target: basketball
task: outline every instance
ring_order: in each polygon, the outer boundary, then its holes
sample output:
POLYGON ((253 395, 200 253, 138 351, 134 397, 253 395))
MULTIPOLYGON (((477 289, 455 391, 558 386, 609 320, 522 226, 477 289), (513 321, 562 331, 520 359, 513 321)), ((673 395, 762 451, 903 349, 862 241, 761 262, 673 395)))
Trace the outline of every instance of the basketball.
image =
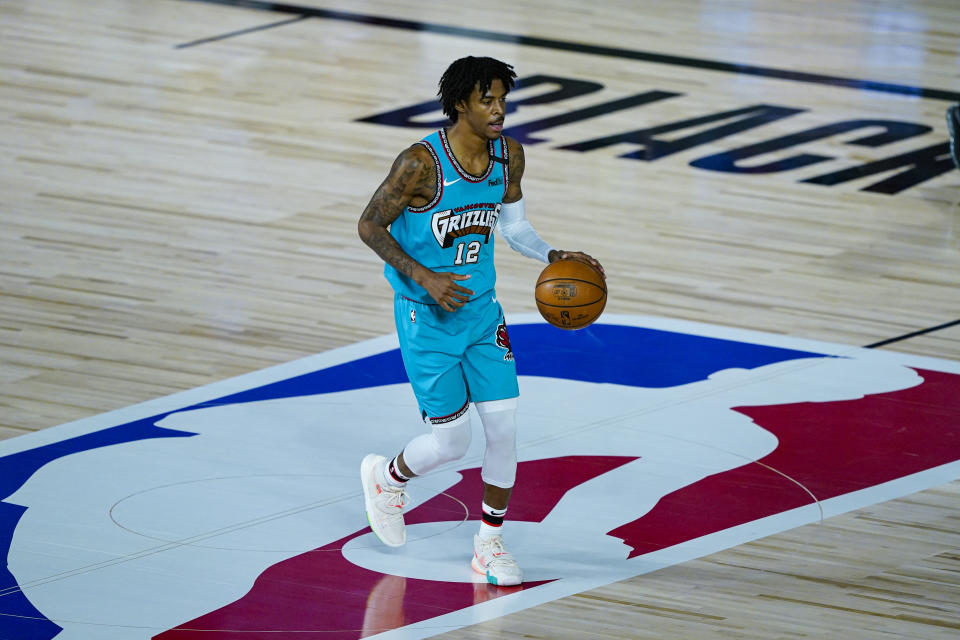
POLYGON ((558 260, 548 265, 539 276, 535 290, 535 299, 539 312, 547 322, 559 328, 571 330, 583 328, 594 322, 601 314, 605 306, 607 295, 606 285, 603 276, 595 269, 586 263, 576 260, 558 260))

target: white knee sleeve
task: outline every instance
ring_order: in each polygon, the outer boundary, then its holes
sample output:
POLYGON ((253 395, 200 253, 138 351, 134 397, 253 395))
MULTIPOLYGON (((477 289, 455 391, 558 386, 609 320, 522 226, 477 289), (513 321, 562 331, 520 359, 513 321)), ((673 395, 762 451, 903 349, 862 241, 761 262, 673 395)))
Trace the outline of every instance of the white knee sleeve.
POLYGON ((469 447, 471 439, 471 431, 469 421, 469 413, 464 415, 449 423, 433 426, 431 433, 421 435, 413 439, 405 448, 403 452, 403 460, 412 472, 418 475, 426 474, 442 464, 462 458, 466 453, 469 447))
POLYGON ((517 398, 476 403, 476 407, 481 418, 486 438, 486 447, 481 472, 481 476, 484 482, 504 489, 513 487, 515 481, 517 464, 516 441, 516 415, 517 398))

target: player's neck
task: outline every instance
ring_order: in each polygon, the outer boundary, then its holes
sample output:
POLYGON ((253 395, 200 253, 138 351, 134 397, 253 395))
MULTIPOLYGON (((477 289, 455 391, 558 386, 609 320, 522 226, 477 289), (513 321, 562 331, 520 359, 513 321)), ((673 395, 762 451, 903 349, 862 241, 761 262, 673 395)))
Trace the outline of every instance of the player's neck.
POLYGON ((454 154, 460 165, 472 173, 482 173, 487 167, 489 160, 489 154, 488 139, 484 136, 478 134, 470 129, 466 122, 459 121, 447 130, 447 138, 454 154))

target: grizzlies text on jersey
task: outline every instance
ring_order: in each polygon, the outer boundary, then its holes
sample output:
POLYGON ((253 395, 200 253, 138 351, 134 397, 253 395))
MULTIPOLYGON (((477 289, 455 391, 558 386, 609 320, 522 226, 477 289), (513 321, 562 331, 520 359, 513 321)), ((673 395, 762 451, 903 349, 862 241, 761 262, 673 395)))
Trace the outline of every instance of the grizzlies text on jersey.
MULTIPOLYGON (((474 292, 474 299, 492 290, 495 284, 494 251, 493 233, 508 184, 508 166, 506 162, 496 162, 494 156, 507 160, 507 146, 503 137, 487 143, 491 158, 483 176, 474 176, 464 170, 455 157, 447 139, 445 130, 441 129, 418 142, 430 152, 435 164, 436 188, 434 199, 423 207, 407 207, 391 225, 390 232, 408 255, 431 271, 470 274, 472 278, 461 283, 474 292)), ((423 288, 388 264, 385 268, 385 275, 396 293, 414 301, 430 304, 436 303, 423 288)))

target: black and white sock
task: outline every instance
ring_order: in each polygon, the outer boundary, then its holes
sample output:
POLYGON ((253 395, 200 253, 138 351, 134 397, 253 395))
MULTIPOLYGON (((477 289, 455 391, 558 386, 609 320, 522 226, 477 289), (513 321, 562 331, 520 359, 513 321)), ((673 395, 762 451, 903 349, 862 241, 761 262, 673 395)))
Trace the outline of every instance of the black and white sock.
POLYGON ((404 487, 409 478, 405 477, 399 469, 398 459, 399 455, 384 465, 383 476, 384 484, 395 487, 404 487))
POLYGON ((496 509, 483 502, 482 509, 483 514, 480 526, 479 535, 482 538, 488 538, 501 535, 502 527, 504 519, 507 509, 496 509))

